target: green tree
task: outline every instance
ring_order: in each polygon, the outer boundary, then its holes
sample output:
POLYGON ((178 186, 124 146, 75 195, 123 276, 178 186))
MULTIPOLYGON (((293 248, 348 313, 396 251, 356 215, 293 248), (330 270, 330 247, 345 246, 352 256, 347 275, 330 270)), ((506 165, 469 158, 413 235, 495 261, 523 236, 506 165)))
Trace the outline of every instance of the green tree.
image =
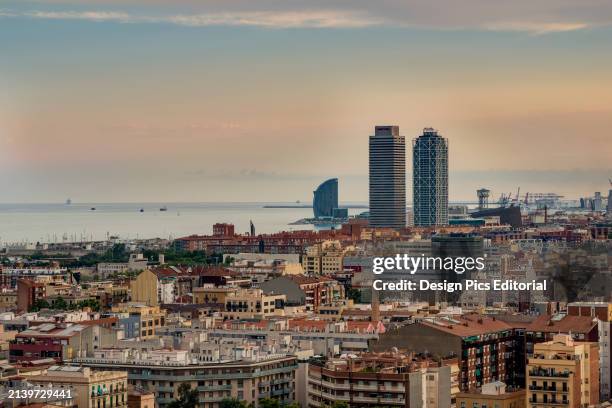
POLYGON ((64 310, 65 310, 68 308, 68 304, 67 303, 62 297, 58 297, 53 301, 51 306, 52 306, 53 309, 64 310))
POLYGON ((46 299, 39 299, 30 307, 29 311, 32 312, 37 312, 41 310, 42 309, 49 308, 50 306, 46 299))
POLYGON ((199 406, 198 399, 198 393, 196 389, 192 390, 191 385, 187 383, 184 383, 179 386, 178 392, 179 398, 171 402, 166 406, 169 408, 196 408, 199 406))
POLYGON ((225 398, 227 399, 223 399, 220 403, 220 408, 249 408, 249 405, 244 401, 233 398, 225 398))
POLYGON ((325 405, 324 408, 349 408, 349 405, 345 402, 340 401, 336 401, 330 405, 325 405))
POLYGON ((347 297, 350 299, 354 301, 354 303, 361 303, 361 291, 358 289, 350 288, 347 293, 347 297))
POLYGON ((259 407, 262 408, 280 408, 281 406, 279 400, 268 398, 264 398, 259 401, 259 407))

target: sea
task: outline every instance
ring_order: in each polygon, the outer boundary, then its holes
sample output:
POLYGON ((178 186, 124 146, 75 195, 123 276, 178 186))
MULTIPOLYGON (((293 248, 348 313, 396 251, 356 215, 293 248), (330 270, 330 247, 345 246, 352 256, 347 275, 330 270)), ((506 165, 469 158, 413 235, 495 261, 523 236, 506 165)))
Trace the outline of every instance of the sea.
MULTIPOLYGON (((111 236, 117 236, 121 239, 174 238, 194 234, 211 234, 213 223, 222 222, 234 224, 237 233, 249 232, 251 220, 258 234, 297 230, 309 230, 317 228, 328 228, 332 226, 290 225, 295 221, 313 217, 313 210, 301 204, 292 203, 266 202, 236 203, 82 203, 60 204, 0 204, 0 243, 45 243, 78 242, 104 240, 111 236)), ((349 208, 349 215, 354 215, 366 210, 362 208, 349 208)), ((346 203, 360 205, 366 203, 346 203)))

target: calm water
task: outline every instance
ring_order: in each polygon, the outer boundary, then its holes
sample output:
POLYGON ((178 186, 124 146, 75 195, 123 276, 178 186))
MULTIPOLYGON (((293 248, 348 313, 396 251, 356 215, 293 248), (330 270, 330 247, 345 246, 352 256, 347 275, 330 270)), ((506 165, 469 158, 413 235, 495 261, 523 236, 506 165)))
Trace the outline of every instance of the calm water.
MULTIPOLYGON (((298 219, 312 217, 312 208, 263 208, 267 204, 280 205, 278 204, 296 205, 285 203, 131 203, 127 204, 99 203, 78 204, 74 203, 70 205, 58 204, 0 204, 0 242, 55 242, 105 239, 109 235, 117 235, 125 239, 131 238, 176 237, 192 234, 211 234, 214 222, 227 222, 235 224, 237 233, 249 231, 249 221, 253 220, 257 233, 268 233, 280 231, 312 229, 313 225, 288 225, 298 219), (159 211, 163 206, 167 207, 167 211, 159 211), (91 211, 90 207, 95 207, 96 211, 91 211)), ((348 213, 355 214, 365 210, 352 210, 348 213)))

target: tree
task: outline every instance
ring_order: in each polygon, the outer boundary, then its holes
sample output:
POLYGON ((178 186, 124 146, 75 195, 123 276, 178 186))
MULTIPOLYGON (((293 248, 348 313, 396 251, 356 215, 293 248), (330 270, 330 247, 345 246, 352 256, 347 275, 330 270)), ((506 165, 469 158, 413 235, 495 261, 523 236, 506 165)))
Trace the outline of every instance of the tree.
POLYGON ((279 400, 268 398, 264 398, 259 401, 259 404, 260 408, 281 408, 279 400))
POLYGON ((196 408, 199 406, 198 399, 198 393, 196 389, 192 390, 191 385, 187 383, 184 383, 179 386, 178 390, 179 398, 171 402, 166 406, 169 408, 196 408))
POLYGON ((350 288, 348 291, 347 296, 348 298, 353 300, 355 304, 356 303, 361 303, 361 291, 358 289, 350 288))
POLYGON ((333 404, 329 405, 325 405, 324 408, 349 408, 349 406, 346 402, 336 401, 333 404))
POLYGON ((54 309, 65 310, 68 308, 68 304, 67 303, 62 297, 57 297, 52 303, 52 308, 54 309))
POLYGON ((43 309, 49 308, 49 303, 44 299, 39 299, 30 307, 29 311, 32 312, 37 312, 43 309))
POLYGON ((220 404, 220 408, 249 408, 249 405, 244 401, 233 398, 227 398, 222 400, 220 404))

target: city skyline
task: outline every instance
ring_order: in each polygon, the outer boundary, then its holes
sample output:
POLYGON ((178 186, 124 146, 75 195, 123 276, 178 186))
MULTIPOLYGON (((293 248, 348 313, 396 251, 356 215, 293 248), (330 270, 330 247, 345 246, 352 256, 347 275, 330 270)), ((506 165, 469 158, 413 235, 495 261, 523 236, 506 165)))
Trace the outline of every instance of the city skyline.
POLYGON ((11 186, 11 193, 0 194, 0 202, 62 202, 70 196, 75 202, 134 202, 307 201, 314 186, 328 177, 339 177, 344 201, 368 201, 366 136, 375 123, 396 123, 407 137, 416 137, 423 127, 433 126, 449 136, 453 149, 450 165, 449 200, 472 200, 478 187, 491 188, 493 198, 511 191, 555 192, 573 198, 607 191, 612 151, 609 132, 612 122, 609 70, 612 66, 610 5, 593 1, 581 2, 578 8, 570 1, 516 2, 511 5, 483 6, 483 1, 467 1, 459 14, 443 0, 426 7, 415 2, 385 2, 375 7, 365 2, 326 2, 281 4, 277 2, 219 4, 215 2, 5 1, 0 9, 0 81, 5 91, 0 97, 0 183, 11 186))

